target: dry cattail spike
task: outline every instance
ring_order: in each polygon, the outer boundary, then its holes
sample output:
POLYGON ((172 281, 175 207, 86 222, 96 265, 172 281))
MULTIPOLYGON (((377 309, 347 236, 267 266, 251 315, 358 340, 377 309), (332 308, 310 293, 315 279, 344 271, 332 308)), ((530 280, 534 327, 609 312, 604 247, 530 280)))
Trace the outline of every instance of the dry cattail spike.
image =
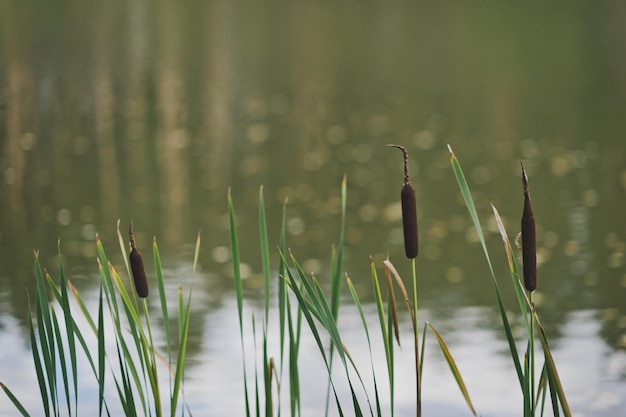
POLYGON ((523 264, 523 271, 525 288, 529 291, 535 291, 537 281, 536 248, 536 242, 535 221, 532 209, 528 186, 528 179, 522 162, 521 164, 522 174, 522 181, 524 196, 524 205, 521 223, 522 256, 523 264))
POLYGON ((129 260, 136 291, 139 297, 143 298, 147 297, 149 290, 143 261, 141 253, 137 249, 135 245, 132 220, 130 221, 129 228, 129 234, 131 250, 129 256, 129 260))
POLYGON ((404 158, 404 184, 401 191, 401 201, 404 236, 405 253, 407 257, 411 259, 417 257, 419 248, 418 239, 418 230, 416 204, 415 190, 410 181, 408 163, 408 152, 405 147, 398 145, 391 144, 387 146, 398 148, 403 152, 404 158))

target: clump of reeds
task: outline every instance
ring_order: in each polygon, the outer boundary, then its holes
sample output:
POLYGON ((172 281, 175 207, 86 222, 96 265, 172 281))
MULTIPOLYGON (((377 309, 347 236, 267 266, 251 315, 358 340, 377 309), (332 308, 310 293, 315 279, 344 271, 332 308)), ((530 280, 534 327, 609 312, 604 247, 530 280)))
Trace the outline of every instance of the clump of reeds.
POLYGON ((522 246, 523 276, 521 280, 512 247, 502 220, 496 208, 492 205, 493 211, 505 249, 510 273, 520 309, 523 316, 528 338, 524 355, 521 361, 506 310, 492 264, 476 208, 473 201, 470 190, 458 160, 449 145, 451 164, 461 192, 473 223, 489 268, 492 282, 496 293, 496 299, 509 346, 510 354, 516 369, 523 399, 524 417, 533 417, 539 408, 544 411, 548 391, 554 415, 572 416, 548 343, 546 335, 533 302, 536 285, 536 260, 535 221, 531 206, 526 173, 522 164, 522 182, 524 193, 524 207, 521 224, 522 230, 522 246), (538 384, 535 384, 535 352, 534 341, 536 336, 539 337, 545 361, 541 371, 538 384))
MULTIPOLYGON (((188 299, 184 300, 182 289, 178 290, 178 334, 171 339, 165 289, 159 252, 155 239, 153 246, 155 269, 162 311, 161 321, 166 337, 167 356, 157 353, 154 346, 146 298, 148 292, 143 260, 135 246, 131 223, 129 230, 132 251, 124 261, 129 278, 132 270, 136 291, 141 299, 145 321, 144 327, 137 297, 127 290, 125 281, 107 257, 100 239, 96 237, 97 257, 100 280, 98 310, 95 316, 89 311, 80 294, 65 275, 59 249, 59 285, 41 266, 36 252, 35 257, 36 300, 34 306, 29 306, 29 324, 31 348, 45 416, 79 415, 78 399, 81 388, 78 379, 77 361, 81 353, 86 357, 99 388, 98 401, 99 415, 114 415, 136 416, 140 415, 163 416, 169 405, 169 414, 188 414, 188 405, 180 405, 190 316, 191 290, 188 299), (159 384, 158 367, 165 360, 170 380, 168 393, 159 384), (76 321, 72 311, 77 305, 89 325, 82 328, 76 321), (115 411, 112 399, 106 396, 107 391, 117 392, 120 411, 115 411), (105 329, 105 316, 110 316, 111 330, 105 329), (95 338, 97 348, 88 345, 89 337, 95 338), (178 347, 177 356, 173 358, 173 344, 178 347), (107 349, 106 342, 115 344, 115 349, 107 349), (76 306, 72 306, 69 293, 73 295, 76 306), (53 302, 48 301, 48 294, 52 294, 53 302), (106 390, 107 385, 113 385, 113 390, 106 390), (164 407, 163 398, 169 403, 164 407), (53 308, 56 303, 61 309, 53 308), (66 332, 60 330, 63 324, 66 332)), ((26 409, 4 384, 0 386, 23 416, 30 416, 26 409)), ((122 255, 126 255, 126 248, 120 231, 118 222, 117 234, 122 255)), ((198 234, 193 266, 195 273, 200 243, 200 235, 198 234)))

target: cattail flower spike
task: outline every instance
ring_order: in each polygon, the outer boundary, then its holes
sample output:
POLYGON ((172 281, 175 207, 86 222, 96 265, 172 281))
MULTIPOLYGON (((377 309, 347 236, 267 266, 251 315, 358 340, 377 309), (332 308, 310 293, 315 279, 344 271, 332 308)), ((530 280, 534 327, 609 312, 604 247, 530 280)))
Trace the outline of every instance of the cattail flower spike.
POLYGON ((524 205, 521 223, 522 255, 524 283, 526 289, 531 292, 535 290, 537 282, 536 247, 536 235, 534 215, 532 209, 528 185, 528 179, 523 165, 520 161, 522 172, 522 181, 524 196, 524 205))
POLYGON ((135 288, 138 296, 141 298, 147 297, 149 290, 143 261, 141 253, 136 248, 135 244, 132 219, 129 225, 129 237, 131 249, 129 256, 129 260, 133 277, 135 288))
POLYGON ((400 149, 403 153, 404 159, 404 184, 401 191, 401 199, 403 226, 404 233, 405 253, 408 259, 412 259, 417 258, 419 246, 418 237, 418 229, 416 207, 415 189, 410 182, 408 160, 408 152, 406 148, 402 146, 393 144, 389 144, 388 146, 400 149))

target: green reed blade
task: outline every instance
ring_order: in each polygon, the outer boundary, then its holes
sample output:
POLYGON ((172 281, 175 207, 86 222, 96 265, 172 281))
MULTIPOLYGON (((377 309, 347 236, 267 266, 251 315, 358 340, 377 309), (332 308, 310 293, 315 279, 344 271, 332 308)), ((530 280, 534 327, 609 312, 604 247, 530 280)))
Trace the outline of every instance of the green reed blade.
POLYGON ((259 193, 259 229, 260 243, 262 267, 264 286, 264 312, 265 314, 264 321, 266 327, 269 313, 270 275, 270 267, 269 246, 267 229, 266 214, 263 192, 263 188, 261 185, 259 193))
MULTIPOLYGON (((544 329, 535 310, 532 313, 543 350, 547 367, 549 382, 550 380, 550 390, 554 389, 557 398, 563 412, 566 417, 570 417, 572 416, 567 399, 564 392, 563 388, 556 366, 550 350, 544 329)), ((556 414, 558 408, 554 408, 556 414)))
POLYGON ((125 265, 127 276, 130 277, 132 276, 128 258, 128 253, 126 247, 125 241, 120 231, 120 219, 118 219, 117 222, 116 228, 118 240, 118 242, 124 263, 125 265))
MULTIPOLYGON (((280 370, 282 375, 283 360, 284 358, 285 336, 286 316, 289 312, 284 278, 286 265, 285 264, 282 257, 279 257, 278 276, 278 303, 280 346, 280 370)), ((279 243, 279 251, 282 253, 286 253, 286 215, 287 199, 285 199, 283 204, 281 221, 281 225, 279 243)), ((294 413, 292 410, 292 417, 294 413)))
POLYGON ((374 360, 373 356, 370 336, 367 323, 361 304, 358 294, 355 289, 351 279, 347 276, 346 278, 348 287, 358 311, 366 336, 370 360, 370 364, 374 387, 375 399, 377 415, 378 417, 382 417, 382 414, 380 400, 378 386, 376 375, 374 368, 374 360))
POLYGON ((200 250, 201 242, 201 231, 199 230, 197 234, 196 242, 195 247, 194 253, 193 268, 192 272, 193 276, 195 276, 198 263, 199 259, 200 250))
MULTIPOLYGON (((525 301, 526 295, 522 282, 519 278, 520 276, 516 261, 513 255, 513 250, 502 220, 496 207, 492 204, 492 208, 494 215, 502 240, 505 250, 509 267, 509 270, 520 309, 520 312, 525 313, 527 310, 527 302, 525 301)), ((530 321, 527 314, 522 314, 528 334, 532 334, 530 326, 530 321)))
POLYGON ((506 312, 499 287, 487 248, 485 238, 478 217, 477 211, 472 198, 470 190, 458 160, 455 155, 450 146, 448 146, 451 164, 462 195, 480 241, 489 269, 491 278, 496 294, 497 303, 509 346, 510 353, 518 375, 520 386, 523 387, 524 383, 523 372, 519 360, 517 349, 508 318, 506 312))
POLYGON ((53 307, 51 311, 53 327, 53 336, 57 341, 56 345, 58 354, 59 362, 59 366, 61 370, 61 375, 63 386, 63 390, 65 394, 66 403, 68 410, 68 415, 71 416, 71 405, 69 384, 68 373, 68 369, 63 341, 63 336, 62 336, 58 320, 55 309, 53 307))
POLYGON ((439 332, 436 329, 431 323, 427 322, 426 324, 431 330, 435 336, 439 345, 440 349, 444 356, 446 360, 461 392, 465 399, 465 400, 473 415, 476 416, 476 412, 472 403, 467 389, 460 372, 452 355, 439 332))
POLYGON ((78 379, 77 360, 75 338, 75 333, 80 331, 78 327, 75 327, 69 303, 69 297, 67 285, 67 281, 64 270, 59 243, 58 247, 59 267, 59 271, 61 294, 60 304, 64 313, 65 325, 68 337, 67 337, 69 353, 70 358, 73 384, 74 396, 75 401, 74 406, 76 411, 78 407, 78 379))
POLYGON ((45 374, 42 365, 42 361, 39 350, 34 328, 35 326, 31 307, 29 302, 29 318, 28 322, 29 326, 29 331, 31 346, 31 350, 35 367, 42 402, 44 408, 45 416, 50 416, 50 402, 49 400, 45 374))
MULTIPOLYGON (((347 349, 342 340, 337 324, 332 318, 332 313, 329 305, 325 298, 321 287, 318 280, 313 275, 312 280, 314 289, 323 311, 323 316, 325 319, 323 325, 329 333, 334 344, 339 347, 338 353, 345 370, 347 379, 353 393, 353 398, 356 399, 356 396, 352 387, 352 380, 346 358, 353 365, 353 369, 366 395, 368 403, 371 403, 362 378, 358 369, 352 360, 347 349)), ((356 405, 358 406, 358 401, 356 405)))
POLYGON ((299 341, 301 326, 301 321, 302 313, 300 307, 297 306, 297 320, 295 331, 294 328, 293 317, 291 311, 291 304, 289 298, 285 296, 286 300, 286 306, 287 312, 286 316, 287 322, 289 349, 289 377, 290 399, 290 409, 292 417, 299 416, 301 415, 300 404, 300 385, 298 363, 299 341))
POLYGON ((119 323, 119 311, 112 278, 108 269, 109 263, 100 238, 96 235, 96 241, 98 256, 98 266, 102 284, 107 301, 110 305, 109 311, 114 320, 114 322, 119 323))
MULTIPOLYGON (((176 369, 174 382, 174 386, 172 390, 171 407, 171 417, 175 415, 179 393, 181 390, 184 373, 184 366, 186 354, 189 330, 191 299, 191 291, 188 300, 184 309, 184 314, 178 313, 183 316, 182 325, 182 332, 180 335, 177 361, 176 362, 176 369)), ((179 304, 181 307, 181 313, 183 305, 182 288, 179 288, 179 304)))
POLYGON ((98 320, 97 332, 98 348, 98 364, 99 386, 99 416, 102 416, 104 397, 105 375, 105 354, 104 331, 104 324, 103 287, 101 284, 99 295, 98 320))
MULTIPOLYGON (((329 376, 331 387, 339 413, 343 416, 343 413, 331 374, 331 370, 323 344, 313 318, 313 311, 316 307, 313 303, 305 301, 305 298, 301 289, 298 285, 294 276, 290 268, 286 268, 287 275, 290 284, 290 288, 297 298, 301 313, 302 313, 312 333, 325 365, 329 376)), ((292 262, 294 262, 298 273, 300 277, 300 282, 305 290, 309 292, 313 292, 312 290, 306 281, 306 277, 292 255, 292 262)), ((318 311, 316 318, 321 321, 322 319, 320 314, 318 311)), ((280 253, 280 257, 284 257, 284 253, 280 253)))
POLYGON ((18 410, 22 415, 24 417, 30 417, 30 415, 19 401, 11 391, 5 384, 0 382, 0 386, 5 393, 13 404, 18 410))
MULTIPOLYGON (((316 278, 312 277, 313 285, 309 283, 303 271, 291 253, 291 260, 298 274, 308 296, 308 302, 302 297, 298 297, 299 303, 304 303, 311 306, 310 313, 314 314, 328 332, 331 338, 331 344, 341 348, 343 345, 337 328, 337 324, 333 315, 330 307, 316 278)), ((355 411, 358 415, 362 414, 361 410, 355 395, 344 353, 342 349, 338 349, 339 354, 345 369, 350 389, 351 389, 355 411)), ((331 374, 332 364, 330 360, 328 363, 329 377, 331 374)), ((357 369, 355 369, 357 375, 363 384, 357 369)), ((292 290, 294 284, 292 281, 292 290)))
POLYGON ((234 209, 231 193, 229 188, 227 197, 228 203, 229 225, 231 249, 231 256, 233 267, 233 271, 237 304, 241 344, 242 350, 242 355, 244 390, 246 416, 250 417, 250 409, 247 379, 247 374, 244 343, 243 328, 243 289, 242 278, 240 268, 240 262, 239 249, 237 237, 237 232, 234 209))
POLYGON ((335 320, 337 320, 340 302, 341 285, 342 279, 344 243, 345 239, 346 208, 347 202, 347 176, 344 175, 341 186, 341 219, 339 240, 336 251, 336 258, 331 278, 331 301, 330 305, 332 314, 335 320))
POLYGON ((56 363, 54 333, 51 316, 50 306, 47 297, 47 293, 44 284, 43 272, 39 261, 37 253, 35 259, 36 291, 36 313, 38 328, 39 340, 39 344, 41 348, 41 358, 43 362, 44 375, 50 402, 52 406, 54 415, 58 415, 57 407, 58 399, 58 395, 56 381, 56 363))
MULTIPOLYGON (((338 318, 340 302, 343 263, 343 255, 345 235, 346 201, 347 203, 347 175, 344 175, 341 186, 341 217, 339 241, 337 247, 334 247, 331 255, 331 281, 330 299, 331 311, 335 322, 338 318)), ((326 406, 326 411, 325 415, 328 416, 328 410, 330 394, 330 385, 327 385, 326 406)), ((331 343, 330 348, 330 367, 333 367, 333 356, 335 346, 331 343)))
MULTIPOLYGON (((162 265, 160 255, 158 248, 157 242, 155 237, 152 244, 156 277, 159 294, 162 318, 163 327, 165 334, 168 364, 171 368, 172 359, 171 346, 171 336, 169 322, 169 316, 168 312, 162 265)), ((169 378, 170 390, 172 386, 171 374, 168 372, 169 378)))
MULTIPOLYGON (((269 362, 267 340, 270 298, 270 267, 269 246, 264 198, 263 193, 263 187, 261 186, 259 192, 259 228, 260 244, 264 290, 264 307, 263 330, 263 341, 262 345, 263 353, 263 362, 264 366, 269 362)), ((263 374, 264 389, 266 398, 265 405, 266 403, 265 412, 266 416, 272 415, 271 401, 266 400, 271 397, 270 375, 265 371, 263 374)))
MULTIPOLYGON (((391 329, 392 326, 387 326, 387 322, 385 316, 384 306, 378 277, 374 260, 370 257, 370 267, 371 275, 379 321, 379 323, 385 354, 389 384, 390 396, 390 416, 393 417, 395 414, 395 385, 393 352, 392 341, 392 337, 387 329, 391 329)), ((393 286, 388 290, 393 292, 393 286)), ((391 304, 389 304, 389 309, 391 309, 391 304)))
POLYGON ((97 332, 97 327, 82 298, 82 297, 76 288, 68 279, 67 284, 75 299, 80 309, 94 334, 98 333, 97 332))
POLYGON ((328 332, 334 345, 338 347, 337 351, 345 371, 349 387, 351 392, 356 415, 362 415, 361 408, 355 393, 349 368, 346 359, 350 361, 353 366, 354 371, 366 395, 367 401, 370 406, 370 414, 372 414, 370 399, 359 371, 347 353, 347 350, 341 339, 339 330, 336 322, 332 316, 331 310, 317 279, 313 275, 312 280, 313 284, 312 286, 315 292, 317 299, 322 310, 322 316, 324 320, 322 323, 323 326, 328 332))

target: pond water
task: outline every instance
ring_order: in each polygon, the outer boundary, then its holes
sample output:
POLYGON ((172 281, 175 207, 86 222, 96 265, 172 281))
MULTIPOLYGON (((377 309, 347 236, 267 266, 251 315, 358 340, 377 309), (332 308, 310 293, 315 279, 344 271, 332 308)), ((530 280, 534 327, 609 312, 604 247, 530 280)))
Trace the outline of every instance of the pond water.
MULTIPOLYGON (((171 291, 189 282, 197 230, 202 232, 199 273, 195 281, 186 393, 194 415, 242 415, 242 368, 229 246, 226 195, 230 188, 237 213, 245 280, 246 314, 262 314, 262 287, 258 235, 258 194, 262 185, 267 207, 270 247, 278 243, 283 204, 287 198, 288 244, 304 267, 327 285, 331 246, 339 240, 341 178, 347 175, 348 191, 344 269, 355 283, 370 319, 376 321, 369 275, 370 256, 380 265, 388 255, 406 279, 411 272, 402 247, 399 196, 402 180, 402 158, 388 143, 404 144, 410 151, 411 182, 416 186, 421 246, 418 261, 420 320, 430 320, 442 333, 457 360, 479 414, 486 416, 520 416, 521 397, 501 326, 486 263, 450 167, 447 144, 451 144, 468 177, 507 306, 514 318, 516 305, 503 250, 490 205, 496 205, 512 238, 518 233, 522 206, 520 159, 527 168, 537 224, 539 272, 537 302, 575 416, 626 416, 626 158, 624 112, 626 108, 625 9, 618 0, 597 4, 558 2, 540 6, 491 2, 480 7, 463 3, 271 1, 267 2, 190 1, 182 2, 113 1, 87 7, 61 2, 52 7, 33 0, 0 4, 0 346, 0 380, 36 409, 35 370, 31 362, 27 329, 28 293, 34 294, 33 249, 54 278, 58 271, 58 241, 68 275, 94 308, 98 282, 95 237, 100 236, 114 264, 121 266, 115 223, 134 221, 138 248, 149 255, 152 236, 157 237, 171 291)), ((430 340, 425 368, 424 405, 425 415, 469 415, 437 348, 430 340)), ((307 393, 303 399, 304 415, 318 415, 327 388, 314 343, 309 339, 303 346, 307 393)), ((358 318, 347 293, 339 320, 346 342, 357 359, 369 360, 358 318)), ((399 351, 397 407, 401 415, 412 415, 413 394, 410 349, 399 351)), ((84 406, 87 413, 98 391, 85 382, 84 406)), ((0 394, 0 415, 17 415, 6 396, 0 394)), ((403 337, 410 333, 404 316, 403 337)), ((150 275, 152 256, 145 256, 150 275)), ((338 388, 347 400, 347 387, 338 388)))

